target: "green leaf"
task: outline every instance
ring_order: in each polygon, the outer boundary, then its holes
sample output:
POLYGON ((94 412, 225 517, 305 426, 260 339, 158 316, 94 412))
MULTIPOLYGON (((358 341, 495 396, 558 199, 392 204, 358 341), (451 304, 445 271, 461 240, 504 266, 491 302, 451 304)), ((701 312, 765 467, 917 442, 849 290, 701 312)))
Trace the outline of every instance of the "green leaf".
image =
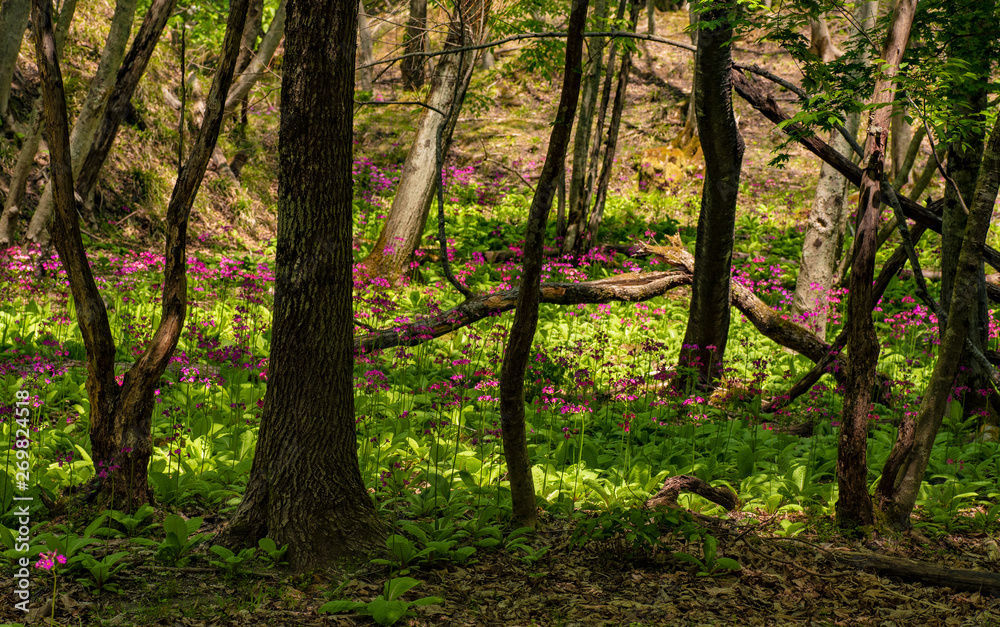
POLYGON ((716 560, 715 565, 718 568, 722 568, 730 570, 740 570, 741 568, 740 564, 736 561, 730 558, 721 557, 716 560))
POLYGON ((331 601, 321 606, 318 611, 320 613, 336 613, 355 610, 368 606, 365 603, 342 600, 334 600, 336 601, 331 601))
POLYGON ((408 591, 414 587, 423 583, 416 579, 408 577, 401 577, 386 581, 384 594, 387 599, 394 600, 399 598, 408 591))
POLYGON ((379 597, 371 601, 368 605, 368 611, 374 620, 381 625, 392 625, 405 615, 408 608, 409 604, 405 602, 396 600, 389 600, 379 597))

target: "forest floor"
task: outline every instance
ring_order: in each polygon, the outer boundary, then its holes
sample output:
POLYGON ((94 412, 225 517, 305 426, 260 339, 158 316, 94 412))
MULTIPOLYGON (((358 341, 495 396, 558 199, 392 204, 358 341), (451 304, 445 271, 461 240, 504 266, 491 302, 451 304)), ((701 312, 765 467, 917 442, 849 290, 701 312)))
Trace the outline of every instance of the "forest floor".
MULTIPOLYGON (((836 533, 831 520, 813 518, 796 538, 779 538, 777 519, 761 512, 737 514, 713 526, 720 554, 739 560, 740 571, 701 577, 685 571, 671 555, 682 547, 665 542, 641 557, 612 542, 570 546, 568 521, 545 517, 531 546, 545 555, 532 564, 505 550, 477 552, 474 563, 449 563, 419 570, 420 594, 444 597, 444 603, 415 608, 409 625, 721 625, 956 626, 983 627, 1000 624, 1000 599, 990 595, 915 584, 854 569, 833 559, 839 550, 872 551, 958 568, 1000 572, 998 562, 989 560, 986 533, 884 536, 857 540, 836 533)), ((369 625, 372 619, 355 614, 320 616, 317 611, 335 589, 340 599, 371 599, 382 593, 385 571, 368 566, 345 582, 327 571, 289 577, 278 571, 254 571, 229 580, 208 566, 174 568, 152 564, 146 555, 144 565, 118 575, 123 594, 94 597, 77 583, 59 582, 58 625, 224 626, 369 625)), ((513 187, 538 177, 557 96, 557 82, 524 81, 511 90, 501 76, 461 120, 449 164, 459 168, 476 163, 476 179, 485 184, 499 175, 513 187)), ((642 151, 671 143, 683 122, 682 104, 690 87, 690 53, 658 44, 643 43, 630 88, 613 191, 626 194, 636 188, 642 151)), ((799 221, 807 212, 819 162, 796 145, 789 148, 793 160, 782 170, 767 166, 780 134, 737 98, 734 105, 747 146, 743 179, 763 190, 779 190, 787 196, 788 221, 799 221)), ((219 244, 235 226, 237 245, 252 246, 273 235, 273 180, 245 181, 245 192, 213 181, 218 175, 209 174, 192 230, 219 244)), ((357 120, 357 156, 400 164, 418 112, 390 107, 364 107, 357 120)), ((126 149, 116 157, 124 190, 154 205, 171 165, 166 157, 156 165, 126 149), (133 157, 159 174, 144 179, 141 170, 122 166, 133 157)), ((153 208, 140 208, 139 216, 114 233, 138 248, 157 249, 160 239, 153 208)), ((742 61, 767 60, 762 64, 790 76, 791 62, 765 46, 748 43, 735 54, 742 61)), ((658 26, 661 36, 684 41, 685 13, 661 14, 658 26)), ((255 154, 262 160, 247 172, 274 171, 276 135, 265 135, 255 154)), ((10 586, 0 596, 0 620, 12 624, 25 618, 14 610, 10 586)), ((689 194, 701 186, 695 164, 674 191, 689 194)), ((401 94, 398 82, 390 82, 382 98, 393 101, 401 94)), ((669 216, 693 226, 695 213, 669 216)), ((131 217, 131 207, 122 206, 115 219, 131 217)), ((51 605, 33 616, 40 625, 51 605)), ((220 520, 200 530, 211 533, 220 520)))

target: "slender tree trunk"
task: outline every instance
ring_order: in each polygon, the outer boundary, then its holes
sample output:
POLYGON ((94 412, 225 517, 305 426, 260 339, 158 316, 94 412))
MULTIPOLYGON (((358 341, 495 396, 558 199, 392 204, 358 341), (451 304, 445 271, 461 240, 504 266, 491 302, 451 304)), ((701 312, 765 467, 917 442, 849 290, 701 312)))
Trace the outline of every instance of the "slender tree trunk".
MULTIPOLYGON (((27 132, 22 142, 8 188, 8 193, 0 219, 0 247, 5 247, 14 241, 14 232, 17 226, 17 220, 23 209, 28 179, 31 173, 41 139, 43 119, 42 104, 42 97, 38 96, 33 103, 27 132)), ((61 59, 63 49, 68 32, 68 28, 75 12, 77 0, 65 0, 60 11, 59 21, 56 26, 55 43, 57 57, 61 59)))
POLYGON ((91 456, 99 471, 97 479, 115 508, 130 510, 153 497, 147 482, 147 465, 152 452, 151 421, 155 390, 176 345, 184 323, 187 301, 186 276, 186 229, 188 216, 221 126, 224 98, 231 81, 249 0, 233 0, 223 46, 223 56, 210 93, 208 111, 187 165, 179 175, 167 208, 167 237, 160 323, 142 355, 125 374, 123 384, 116 383, 114 368, 115 346, 103 301, 93 277, 80 234, 74 190, 70 143, 63 86, 51 28, 49 0, 34 0, 32 13, 36 31, 36 49, 41 76, 56 214, 54 240, 74 297, 77 318, 87 351, 87 391, 91 406, 90 418, 91 456))
MULTIPOLYGON (((847 179, 831 165, 824 162, 821 168, 812 207, 807 222, 792 308, 793 315, 799 318, 805 326, 822 338, 826 336, 826 328, 829 315, 829 292, 838 273, 838 265, 848 213, 845 209, 847 179)), ((866 31, 870 31, 874 25, 878 2, 858 2, 854 17, 856 22, 866 31)), ((840 154, 851 154, 849 142, 838 131, 833 131, 829 144, 840 154)), ((859 124, 859 114, 851 113, 846 116, 845 129, 852 136, 856 135, 859 124)), ((856 29, 851 36, 858 36, 856 29)))
POLYGON ((697 229, 694 276, 688 321, 679 361, 681 365, 697 369, 697 380, 710 386, 720 371, 725 353, 730 320, 730 285, 736 206, 744 145, 733 111, 731 74, 732 60, 730 43, 733 37, 733 26, 726 15, 738 9, 735 1, 717 3, 702 15, 702 22, 719 22, 715 28, 700 28, 695 56, 695 79, 698 85, 695 101, 699 134, 705 158, 705 174, 697 229))
POLYGON ((14 71, 25 31, 27 27, 31 4, 30 0, 4 0, 0 12, 0 123, 7 121, 9 100, 14 71))
MULTIPOLYGON (((118 0, 112 20, 104 49, 94 76, 91 81, 83 106, 71 132, 70 147, 74 178, 79 175, 84 156, 89 149, 94 135, 102 119, 109 94, 114 85, 116 74, 121 64, 129 38, 136 8, 136 0, 118 0)), ((49 219, 53 210, 53 198, 51 185, 46 185, 40 199, 33 218, 29 228, 29 239, 36 241, 47 239, 47 231, 36 232, 37 225, 49 219)))
POLYGON ((524 259, 516 311, 509 334, 499 383, 501 422, 505 456, 513 501, 513 518, 518 526, 536 526, 537 514, 530 460, 526 440, 524 397, 524 378, 538 319, 539 289, 543 258, 543 247, 546 221, 557 186, 557 179, 563 168, 579 95, 582 74, 581 61, 588 0, 573 0, 568 29, 563 87, 555 122, 551 133, 545 162, 530 209, 525 235, 524 259))
POLYGON ((809 51, 818 57, 824 62, 829 62, 839 57, 843 54, 833 43, 829 31, 827 23, 824 16, 820 15, 809 19, 811 37, 809 51))
MULTIPOLYGON (((618 46, 610 45, 605 65, 607 69, 596 117, 596 122, 586 169, 585 178, 575 205, 571 206, 563 247, 564 253, 574 252, 581 253, 586 239, 586 231, 590 214, 595 182, 600 164, 602 163, 601 154, 607 147, 605 137, 605 120, 610 103, 618 46)), ((620 23, 624 15, 626 3, 620 2, 615 17, 616 23, 620 23)))
POLYGON ((265 536, 290 547, 286 557, 294 570, 331 566, 347 560, 360 561, 381 546, 382 527, 359 470, 353 396, 352 211, 352 112, 358 4, 353 2, 291 0, 288 9, 288 26, 282 83, 282 111, 279 142, 278 241, 273 338, 260 432, 251 475, 243 501, 217 541, 235 549, 254 546, 265 536))
MULTIPOLYGON (((697 72, 693 70, 692 77, 691 92, 689 96, 684 125, 679 136, 675 141, 678 146, 685 151, 698 140, 698 127, 696 114, 697 72)), ((700 17, 696 10, 697 2, 692 1, 688 7, 690 37, 693 45, 698 46, 698 24, 700 17)))
MULTIPOLYGON (((423 52, 426 46, 427 10, 427 0, 409 0, 409 16, 404 36, 404 49, 407 54, 423 52)), ((402 60, 401 67, 404 89, 415 90, 423 86, 424 82, 424 71, 425 61, 424 57, 410 57, 402 60)))
MULTIPOLYGON (((153 0, 134 39, 131 47, 119 69, 115 84, 104 110, 104 116, 80 167, 73 170, 79 174, 75 177, 76 194, 85 203, 95 188, 101 170, 116 136, 119 126, 130 106, 131 98, 175 5, 177 0, 153 0)), ((47 215, 40 211, 35 211, 28 229, 27 240, 40 241, 45 239, 44 232, 52 214, 51 210, 47 215)))
MULTIPOLYGON (((604 39, 600 37, 586 38, 588 56, 588 72, 583 83, 575 134, 573 145, 572 168, 568 194, 568 218, 557 230, 557 239, 561 239, 563 243, 562 251, 567 254, 574 246, 574 242, 567 242, 568 228, 569 224, 578 224, 584 209, 581 202, 585 195, 585 188, 587 169, 587 160, 595 106, 600 88, 600 79, 602 70, 604 39)), ((596 28, 603 29, 606 16, 606 0, 596 0, 593 15, 596 28)))
POLYGON ((903 418, 896 441, 885 465, 877 491, 880 506, 890 525, 898 529, 909 528, 911 514, 922 484, 934 442, 941 425, 949 396, 954 384, 970 333, 975 311, 978 307, 978 291, 979 275, 982 271, 982 254, 1000 184, 1000 120, 997 120, 985 149, 974 193, 969 197, 971 202, 959 259, 955 271, 946 332, 940 346, 938 358, 915 419, 903 418))
POLYGON ((881 56, 885 61, 885 74, 876 81, 872 103, 875 108, 870 117, 860 189, 853 261, 849 285, 847 330, 850 355, 844 395, 843 417, 839 435, 837 469, 839 497, 836 507, 837 524, 843 529, 873 524, 872 500, 868 490, 867 472, 867 436, 872 391, 879 352, 879 345, 871 315, 877 230, 880 219, 880 183, 884 169, 891 109, 888 105, 893 97, 894 78, 907 43, 917 0, 899 0, 895 6, 892 22, 881 56))
POLYGON ((893 179, 893 185, 895 189, 900 190, 908 183, 914 164, 919 153, 923 140, 926 136, 926 131, 924 126, 920 125, 912 135, 908 148, 900 166, 893 179))
MULTIPOLYGON (((586 229, 586 237, 577 241, 585 242, 584 248, 589 248, 597 242, 597 235, 603 215, 612 169, 617 148, 617 142, 629 77, 631 69, 631 50, 625 49, 622 55, 611 118, 604 143, 604 150, 600 176, 597 183, 597 188, 594 197, 594 204, 586 229)), ((630 31, 635 32, 641 5, 633 2, 630 17, 630 31)))
POLYGON ((244 102, 253 86, 264 73, 284 35, 284 30, 286 10, 286 0, 281 0, 266 33, 262 37, 256 53, 231 88, 227 96, 225 105, 227 112, 232 111, 239 103, 244 102))
POLYGON ((906 108, 897 104, 893 106, 890 124, 890 157, 889 180, 894 182, 902 170, 913 135, 913 129, 905 119, 906 108))
POLYGON ((373 90, 374 74, 374 67, 370 65, 374 62, 374 55, 372 33, 367 14, 364 7, 363 0, 359 0, 358 37, 360 42, 358 59, 361 66, 370 66, 359 71, 360 76, 359 81, 361 91, 369 92, 373 90))
MULTIPOLYGON (((464 52, 443 56, 436 68, 427 105, 419 120, 415 137, 403 166, 398 187, 385 223, 375 244, 363 263, 370 274, 394 281, 398 279, 407 267, 423 233, 435 189, 440 177, 436 164, 438 150, 444 155, 449 149, 452 135, 475 65, 476 52, 464 52)), ((486 24, 492 0, 462 0, 458 13, 461 19, 451 23, 445 49, 481 42, 486 33, 486 24)))

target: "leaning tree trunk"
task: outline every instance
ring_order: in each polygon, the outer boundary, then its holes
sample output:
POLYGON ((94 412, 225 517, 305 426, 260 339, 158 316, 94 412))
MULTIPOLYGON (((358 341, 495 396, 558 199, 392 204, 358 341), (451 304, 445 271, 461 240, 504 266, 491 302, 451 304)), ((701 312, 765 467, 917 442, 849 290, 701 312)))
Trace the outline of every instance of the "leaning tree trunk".
MULTIPOLYGON (((427 0, 409 0, 409 16, 404 35, 404 52, 409 55, 424 52, 426 40, 427 16, 427 0)), ((425 60, 421 55, 402 59, 401 68, 404 89, 413 90, 423 87, 425 60)))
POLYGON ((110 495, 112 508, 131 510, 152 498, 147 479, 147 467, 152 451, 151 421, 156 388, 173 352, 184 324, 187 302, 186 265, 186 226, 192 205, 221 126, 224 98, 231 82, 248 0, 232 1, 223 48, 223 56, 211 90, 208 111, 189 160, 179 174, 167 210, 167 237, 160 323, 142 355, 125 374, 121 386, 115 381, 115 346, 103 300, 93 278, 80 233, 75 199, 65 98, 51 27, 49 0, 34 0, 32 13, 36 31, 36 49, 41 77, 56 213, 54 241, 62 263, 68 275, 79 325, 87 352, 87 392, 91 404, 90 419, 91 455, 96 467, 105 471, 96 477, 104 495, 110 495))
MULTIPOLYGON (((969 206, 968 200, 974 194, 983 154, 985 128, 980 125, 973 126, 947 147, 947 172, 951 181, 945 186, 941 249, 941 308, 948 312, 955 293, 954 288, 969 206)), ((984 119, 988 104, 987 86, 991 71, 991 59, 982 55, 982 50, 990 45, 980 37, 960 38, 949 41, 947 52, 950 58, 963 63, 967 74, 951 88, 953 95, 952 113, 956 119, 984 119), (974 78, 968 80, 970 73, 974 78)), ((987 374, 978 362, 965 355, 956 389, 966 388, 966 393, 956 393, 956 402, 960 403, 965 416, 988 415, 989 403, 988 394, 993 392, 987 374)), ((970 309, 969 339, 978 350, 984 351, 987 343, 989 322, 984 271, 980 268, 975 291, 977 306, 970 309)), ((954 19, 965 21, 963 32, 976 32, 976 26, 971 23, 979 17, 976 13, 958 15, 954 19)), ((945 335, 950 318, 939 323, 941 336, 945 335)))
MULTIPOLYGON (((13 242, 18 219, 23 209, 28 179, 32 171, 41 138, 43 118, 42 105, 42 97, 38 96, 33 103, 27 132, 22 142, 14 168, 11 173, 7 196, 0 219, 0 247, 4 247, 13 242)), ((77 0, 66 0, 61 9, 55 35, 55 42, 57 58, 61 59, 63 49, 68 32, 68 28, 75 12, 77 0)))
POLYGON ((868 489, 867 472, 867 437, 872 390, 875 383, 879 346, 872 318, 872 294, 878 226, 880 221, 880 183, 884 169, 895 74, 907 44, 917 0, 901 0, 895 5, 892 23, 880 58, 885 60, 885 72, 875 83, 872 104, 875 108, 870 117, 860 189, 853 261, 849 285, 847 329, 850 355, 845 385, 842 423, 839 435, 837 469, 839 497, 836 507, 837 525, 845 529, 873 523, 872 501, 868 489))
MULTIPOLYGON (((792 314, 801 320, 804 325, 820 337, 825 337, 829 311, 828 291, 834 286, 847 218, 845 208, 847 179, 828 163, 822 162, 812 207, 807 221, 792 307, 792 314)), ((873 28, 879 2, 859 2, 854 15, 855 22, 867 32, 873 28)), ((848 140, 835 130, 829 143, 840 154, 849 155, 851 150, 848 140)), ((849 135, 855 136, 859 125, 859 113, 851 113, 846 116, 845 129, 849 135)), ((858 35, 855 29, 851 37, 858 35)))
POLYGON ((898 529, 909 528, 911 514, 922 484, 934 442, 940 427, 970 333, 975 311, 978 307, 978 285, 982 267, 982 255, 1000 185, 1000 119, 994 127, 985 150, 971 202, 959 259, 955 271, 947 327, 931 379, 923 395, 916 419, 906 418, 901 423, 895 444, 887 460, 876 492, 880 507, 890 525, 898 529))
MULTIPOLYGON (((475 65, 476 52, 468 51, 443 56, 436 68, 427 105, 420 118, 415 137, 403 166, 398 187, 387 217, 377 241, 363 263, 370 274, 394 281, 402 275, 420 242, 429 212, 433 194, 441 174, 437 169, 438 151, 443 155, 447 153, 458 117, 475 65)), ((458 18, 450 24, 445 49, 480 43, 485 35, 491 0, 463 0, 459 3, 458 18)))
POLYGON ((287 560, 295 571, 330 566, 346 560, 361 561, 381 546, 382 527, 359 470, 353 396, 352 213, 352 112, 358 4, 354 2, 291 0, 288 9, 288 24, 281 91, 282 109, 279 136, 278 223, 273 338, 258 443, 244 500, 216 542, 234 548, 253 547, 265 536, 288 546, 287 560))
POLYGON ((286 0, 281 0, 266 33, 262 37, 257 50, 242 73, 232 86, 226 98, 225 109, 229 112, 246 99, 252 87, 263 74, 284 35, 284 30, 286 10, 286 0))
POLYGON ((744 145, 733 111, 731 73, 732 66, 731 45, 733 26, 727 15, 738 8, 735 1, 717 3, 702 15, 695 58, 695 80, 698 86, 695 102, 699 135, 705 159, 705 174, 697 229, 694 274, 688 321, 679 361, 681 366, 696 369, 699 382, 709 386, 718 375, 725 352, 730 320, 730 286, 736 207, 744 145), (710 28, 704 22, 716 22, 717 26, 710 28))
POLYGON ((0 8, 0 123, 7 120, 9 99, 14 71, 28 21, 31 4, 30 0, 5 0, 0 8))
POLYGON ((530 460, 526 440, 524 378, 538 321, 539 289, 543 258, 543 247, 547 218, 557 186, 557 177, 561 175, 579 95, 582 72, 581 68, 583 39, 588 0, 574 0, 567 29, 568 33, 562 93, 551 133, 545 161, 531 205, 525 235, 523 266, 515 315, 510 329, 499 381, 500 409, 503 443, 513 502, 513 515, 516 525, 534 527, 537 521, 537 512, 530 460))
MULTIPOLYGON (((104 107, 115 82, 116 75, 123 59, 133 23, 137 0, 119 0, 116 5, 105 45, 96 71, 91 81, 83 106, 71 132, 70 141, 70 148, 74 180, 79 174, 83 162, 82 158, 89 149, 96 130, 103 117, 104 107)), ((42 242, 48 239, 47 225, 53 210, 53 199, 51 185, 46 185, 28 229, 28 240, 42 242)))
POLYGON ((810 46, 808 51, 820 58, 824 62, 830 62, 840 57, 843 53, 833 44, 825 17, 819 14, 818 16, 809 18, 810 32, 810 46))
MULTIPOLYGON (((75 177, 75 193, 85 204, 95 189, 100 171, 110 151, 120 125, 131 105, 131 97, 151 58, 153 51, 172 12, 177 0, 154 0, 148 10, 128 52, 123 60, 113 88, 104 109, 104 115, 79 168, 74 167, 75 177)), ((29 240, 38 241, 44 238, 42 234, 53 214, 44 215, 42 211, 35 211, 26 235, 29 240)))

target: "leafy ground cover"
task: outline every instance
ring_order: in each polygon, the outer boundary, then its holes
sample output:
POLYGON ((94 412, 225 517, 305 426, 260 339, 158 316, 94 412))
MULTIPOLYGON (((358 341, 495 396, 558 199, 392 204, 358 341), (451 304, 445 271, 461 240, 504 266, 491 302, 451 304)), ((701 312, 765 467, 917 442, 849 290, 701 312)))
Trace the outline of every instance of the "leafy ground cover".
MULTIPOLYGON (((837 565, 829 556, 837 547, 858 546, 995 570, 987 546, 1000 518, 996 442, 977 435, 973 419, 963 420, 960 406, 946 418, 920 499, 916 537, 845 539, 831 531, 839 401, 831 378, 778 415, 761 414, 762 400, 781 393, 811 363, 761 337, 741 318, 733 325, 723 393, 711 398, 665 385, 672 373, 687 313, 683 290, 647 303, 542 308, 535 356, 529 372, 529 447, 545 522, 537 534, 510 528, 495 392, 509 314, 491 317, 433 342, 356 356, 356 408, 362 473, 391 530, 385 555, 343 582, 321 572, 293 579, 280 576, 281 548, 267 543, 237 556, 211 543, 211 536, 239 500, 252 461, 258 413, 267 378, 273 249, 249 255, 207 249, 190 257, 191 320, 158 395, 150 476, 160 509, 144 508, 134 515, 87 510, 76 491, 97 473, 113 481, 116 468, 95 468, 88 457, 84 350, 56 259, 37 280, 28 256, 14 254, 3 267, 4 304, 0 310, 1 376, 7 398, 27 390, 32 406, 33 550, 58 561, 35 567, 38 599, 58 589, 57 621, 93 624, 328 624, 404 620, 408 611, 421 621, 466 624, 794 624, 988 624, 999 615, 995 599, 899 584, 837 565), (741 506, 731 514, 693 494, 679 497, 685 512, 640 509, 666 477, 687 473, 736 491, 741 506)), ((892 384, 873 413, 869 447, 872 468, 880 467, 892 444, 894 421, 912 408, 929 372, 937 334, 935 321, 899 284, 889 289, 876 318, 887 340, 882 367, 892 384)), ((456 273, 474 290, 507 288, 518 278, 518 257, 492 264, 467 243, 486 232, 500 246, 529 201, 522 191, 503 190, 504 198, 479 205, 480 187, 457 174, 451 188, 456 273)), ((106 295, 122 364, 128 363, 156 324, 160 256, 110 248, 91 259, 106 295)), ((762 209, 741 216, 739 245, 746 254, 733 273, 780 311, 787 305, 799 232, 774 217, 762 195, 762 209)), ((409 284, 392 289, 358 274, 355 299, 357 321, 373 329, 397 326, 456 303, 428 253, 418 259, 409 284)), ((617 240, 657 240, 676 232, 689 243, 694 232, 675 219, 651 220, 639 208, 692 201, 650 193, 617 198, 609 205, 608 228, 617 240)), ((581 260, 550 258, 544 280, 576 281, 656 268, 655 261, 597 249, 581 260)), ((387 193, 375 187, 358 205, 358 231, 387 193)), ((0 493, 9 512, 16 472, 9 452, 0 493)), ((11 452, 16 427, 10 402, 3 407, 2 436, 11 452)), ((17 524, 8 512, 0 535, 12 555, 17 524)))

